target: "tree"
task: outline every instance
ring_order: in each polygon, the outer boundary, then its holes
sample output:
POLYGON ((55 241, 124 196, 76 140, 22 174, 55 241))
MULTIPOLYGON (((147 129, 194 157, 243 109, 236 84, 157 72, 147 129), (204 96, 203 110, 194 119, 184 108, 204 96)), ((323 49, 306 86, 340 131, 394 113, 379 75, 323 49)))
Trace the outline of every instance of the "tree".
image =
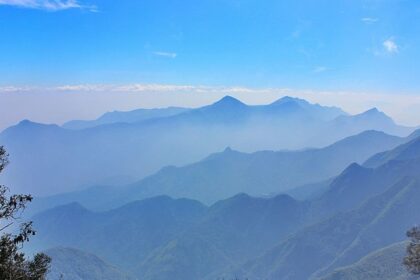
MULTIPOLYGON (((28 203, 32 202, 32 196, 28 195, 12 195, 8 196, 9 190, 6 186, 0 185, 0 274, 0 279, 5 280, 44 280, 48 271, 51 260, 47 255, 41 253, 35 255, 32 260, 28 260, 20 250, 24 243, 29 241, 30 236, 35 235, 31 222, 18 223, 20 216, 28 203), (17 233, 13 234, 13 228, 17 228, 17 233)), ((0 174, 8 164, 8 155, 3 147, 4 146, 0 146, 0 174)))
POLYGON ((407 254, 405 258, 404 259, 404 264, 411 273, 416 275, 420 275, 420 227, 416 226, 407 232, 407 236, 410 238, 410 242, 407 246, 407 254))

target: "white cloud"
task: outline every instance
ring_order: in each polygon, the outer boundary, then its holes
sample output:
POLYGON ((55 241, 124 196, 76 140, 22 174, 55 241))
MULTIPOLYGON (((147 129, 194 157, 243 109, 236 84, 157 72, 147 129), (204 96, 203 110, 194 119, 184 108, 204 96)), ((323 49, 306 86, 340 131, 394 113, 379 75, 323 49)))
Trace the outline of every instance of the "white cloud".
POLYGON ((384 48, 388 53, 393 54, 398 53, 399 49, 398 45, 396 43, 392 37, 383 42, 383 46, 384 48))
POLYGON ((0 0, 0 5, 6 5, 20 7, 24 8, 39 9, 53 11, 57 11, 69 9, 85 9, 89 10, 93 12, 97 11, 95 6, 84 5, 80 4, 77 0, 0 0))
POLYGON ((375 23, 379 21, 379 19, 370 17, 365 17, 361 19, 361 21, 367 24, 371 24, 375 23))
POLYGON ((177 53, 170 52, 166 52, 156 51, 157 52, 153 52, 153 54, 158 56, 170 58, 175 58, 177 57, 177 53))

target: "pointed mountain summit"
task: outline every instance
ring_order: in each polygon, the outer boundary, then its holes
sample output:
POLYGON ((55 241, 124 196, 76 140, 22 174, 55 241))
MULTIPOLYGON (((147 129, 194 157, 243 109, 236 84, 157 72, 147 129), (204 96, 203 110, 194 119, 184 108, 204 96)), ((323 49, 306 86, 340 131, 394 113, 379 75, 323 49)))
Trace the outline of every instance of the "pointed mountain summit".
POLYGON ((383 112, 378 109, 379 108, 374 107, 366 111, 351 117, 355 120, 362 121, 379 121, 383 123, 394 124, 395 124, 391 117, 390 117, 383 112))
POLYGON ((208 106, 208 107, 219 108, 233 108, 246 107, 248 106, 239 100, 231 96, 226 96, 224 97, 218 101, 208 106))
POLYGON ((231 96, 226 96, 212 104, 193 110, 182 115, 182 117, 192 118, 190 119, 185 119, 188 121, 198 121, 208 123, 223 123, 236 124, 239 122, 244 122, 253 112, 253 107, 245 104, 239 100, 231 96))
POLYGON ((383 112, 378 109, 379 108, 374 107, 358 115, 355 116, 357 117, 361 117, 376 118, 380 118, 385 120, 390 121, 393 123, 393 120, 383 112))
POLYGON ((377 107, 374 107, 360 114, 364 114, 368 115, 371 114, 371 115, 379 113, 381 113, 377 107))
POLYGON ((25 119, 17 124, 6 129, 2 131, 0 135, 0 139, 3 140, 10 136, 20 136, 22 140, 30 134, 53 133, 59 133, 63 131, 58 125, 54 124, 44 124, 35 122, 25 119))
POLYGON ((400 136, 406 136, 413 131, 413 128, 398 125, 394 122, 392 118, 376 108, 372 108, 364 112, 354 115, 344 116, 340 116, 333 121, 335 128, 333 129, 344 129, 348 131, 355 133, 359 132, 363 130, 371 129, 383 131, 389 134, 400 136))
POLYGON ((288 103, 292 103, 310 105, 310 103, 303 99, 298 98, 289 96, 285 96, 271 103, 270 105, 282 105, 288 103))

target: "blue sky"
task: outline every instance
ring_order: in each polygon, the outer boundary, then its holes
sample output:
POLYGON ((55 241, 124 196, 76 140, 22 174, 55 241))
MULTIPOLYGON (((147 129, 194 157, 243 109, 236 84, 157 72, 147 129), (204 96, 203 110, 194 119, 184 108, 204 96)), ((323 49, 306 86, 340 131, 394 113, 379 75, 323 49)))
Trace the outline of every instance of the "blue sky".
POLYGON ((1 112, 0 129, 23 118, 34 118, 41 121, 59 122, 71 118, 92 118, 105 110, 128 109, 138 106, 197 105, 221 95, 195 102, 183 95, 184 103, 179 104, 179 98, 159 99, 159 93, 175 92, 178 88, 165 88, 160 85, 185 85, 213 87, 210 93, 221 87, 232 87, 233 96, 239 86, 254 96, 247 98, 254 103, 269 101, 266 96, 261 96, 261 89, 270 89, 283 95, 282 89, 290 89, 295 96, 306 97, 315 102, 322 102, 343 107, 351 112, 359 112, 371 106, 379 107, 402 123, 419 125, 420 95, 420 2, 416 0, 283 0, 103 0, 0 0, 0 101, 11 110, 1 112), (121 94, 117 102, 115 98, 104 99, 116 84, 120 90, 134 84, 151 85, 157 102, 149 103, 140 98, 135 102, 121 94), (80 96, 87 92, 91 95, 69 101, 67 96, 55 100, 54 109, 68 109, 69 102, 75 105, 65 116, 49 110, 52 91, 60 95, 64 85, 66 89, 80 96), (79 109, 82 103, 91 110, 79 109), (4 96, 12 92, 20 97, 4 96), (329 96, 317 94, 327 91, 329 96), (395 105, 399 98, 404 101, 395 105), (98 107, 98 102, 107 106, 98 107), (91 98, 93 90, 96 98, 91 98))
POLYGON ((237 85, 259 87, 278 87, 351 90, 400 91, 416 91, 420 89, 420 84, 417 79, 420 73, 420 57, 420 3, 416 0, 281 1, 242 0, 144 0, 140 1, 124 0, 82 0, 74 1, 30 0, 0 0, 0 65, 1 85, 38 85, 92 83, 157 83, 223 85, 237 85))

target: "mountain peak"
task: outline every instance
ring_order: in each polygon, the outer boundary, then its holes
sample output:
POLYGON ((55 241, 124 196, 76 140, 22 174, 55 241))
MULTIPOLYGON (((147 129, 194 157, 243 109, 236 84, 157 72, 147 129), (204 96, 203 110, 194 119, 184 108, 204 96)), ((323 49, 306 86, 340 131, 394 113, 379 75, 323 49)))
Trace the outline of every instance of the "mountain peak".
POLYGON ((351 163, 337 178, 337 179, 342 178, 346 178, 349 176, 357 176, 361 174, 363 174, 369 171, 369 169, 358 164, 359 163, 353 162, 355 163, 351 163))
POLYGON ((384 121, 390 123, 394 123, 393 119, 389 116, 383 112, 378 109, 379 108, 374 107, 360 114, 359 116, 361 116, 365 118, 370 118, 384 121))
POLYGON ((233 149, 229 146, 228 146, 224 149, 223 153, 226 153, 233 152, 233 149))
POLYGON ((383 113, 379 111, 378 108, 374 107, 362 113, 363 114, 367 114, 365 115, 370 114, 374 114, 383 113))
POLYGON ((375 107, 368 110, 358 114, 349 116, 341 116, 336 119, 343 120, 350 120, 367 121, 371 121, 380 122, 383 124, 385 123, 390 124, 394 124, 394 122, 391 117, 390 117, 383 112, 378 109, 378 108, 375 107))
POLYGON ((246 104, 245 104, 239 100, 231 96, 227 95, 228 96, 225 96, 221 99, 213 104, 214 105, 221 106, 219 105, 226 106, 246 106, 246 104))
POLYGON ((25 119, 21 121, 14 127, 23 127, 27 128, 32 127, 36 127, 41 128, 39 127, 49 128, 53 127, 54 128, 58 128, 58 125, 54 124, 47 124, 35 122, 32 121, 27 119, 25 119))
POLYGON ((30 121, 29 119, 25 119, 21 121, 17 124, 20 126, 24 126, 33 125, 37 123, 30 121))
POLYGON ((285 96, 277 100, 270 104, 273 105, 281 105, 287 103, 294 102, 292 103, 303 104, 308 104, 308 102, 306 100, 294 97, 289 96, 285 96))
POLYGON ((391 118, 377 108, 375 107, 374 107, 370 109, 355 116, 364 117, 377 117, 382 118, 391 119, 391 118))
POLYGON ((2 131, 0 131, 3 135, 12 135, 10 134, 16 135, 16 133, 27 133, 33 131, 53 131, 60 128, 59 127, 59 126, 55 124, 46 124, 34 122, 26 119, 21 121, 17 124, 9 127, 2 131))

